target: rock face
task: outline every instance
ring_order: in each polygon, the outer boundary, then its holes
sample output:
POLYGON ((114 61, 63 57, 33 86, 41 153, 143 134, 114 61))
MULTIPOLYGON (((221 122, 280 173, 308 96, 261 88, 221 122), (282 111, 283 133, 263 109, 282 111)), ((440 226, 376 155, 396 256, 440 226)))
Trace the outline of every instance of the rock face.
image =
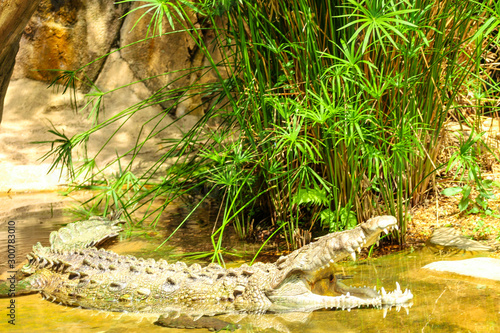
MULTIPOLYGON (((32 142, 48 141, 57 138, 46 131, 53 126, 69 137, 86 130, 91 126, 92 119, 88 119, 92 105, 84 109, 84 96, 80 93, 76 94, 78 106, 82 111, 76 114, 72 109, 70 94, 61 94, 60 90, 48 89, 45 83, 28 79, 11 81, 5 101, 6 113, 0 128, 0 192, 17 192, 33 190, 56 190, 59 184, 67 182, 65 173, 49 172, 52 158, 41 162, 39 158, 49 150, 51 144, 32 144, 32 142)), ((118 135, 113 136, 108 146, 113 148, 103 150, 96 160, 100 168, 116 158, 116 154, 125 154, 136 142, 152 131, 156 121, 149 123, 141 132, 141 125, 148 119, 162 113, 161 106, 155 105, 136 111, 125 123, 118 135)), ((122 89, 117 90, 103 97, 102 102, 104 116, 100 115, 100 121, 134 106, 150 94, 144 84, 140 82, 122 89)), ((121 57, 119 52, 115 52, 107 58, 97 84, 106 91, 134 81, 134 75, 127 64, 121 57), (117 71, 121 75, 114 75, 117 71)), ((159 150, 161 139, 154 137, 142 148, 137 159, 137 167, 147 168, 163 153, 159 150)), ((88 146, 88 154, 96 153, 126 118, 90 135, 88 146)), ((181 134, 177 126, 170 126, 167 133, 170 138, 180 138, 181 134)), ((158 118, 161 126, 166 126, 173 121, 169 114, 158 118)), ((76 154, 74 162, 78 164, 82 162, 83 154, 76 154)), ((124 158, 121 165, 126 165, 131 159, 124 158)), ((112 167, 108 172, 117 172, 116 168, 112 167)))
MULTIPOLYGON (((32 145, 31 142, 55 140, 55 136, 48 133, 52 126, 70 138, 77 133, 88 130, 94 120, 101 122, 129 108, 135 107, 143 100, 164 88, 175 89, 196 82, 213 81, 217 79, 212 73, 201 73, 194 69, 208 63, 187 33, 173 31, 165 20, 163 32, 174 32, 145 42, 135 43, 147 37, 150 14, 146 14, 134 28, 135 22, 145 13, 143 8, 124 17, 122 15, 144 3, 115 5, 113 1, 93 0, 64 1, 58 0, 42 0, 37 10, 27 25, 19 44, 20 48, 9 89, 6 94, 4 118, 0 128, 0 191, 19 191, 56 189, 57 185, 66 183, 67 179, 56 172, 47 175, 51 160, 40 163, 39 158, 48 152, 50 145, 32 145), (55 85, 55 89, 47 89, 48 83, 67 70, 75 70, 84 67, 78 78, 87 77, 96 84, 92 87, 76 80, 78 114, 73 111, 69 92, 61 96, 62 86, 55 85), (103 107, 99 116, 95 119, 87 119, 92 109, 99 101, 103 107), (100 101, 95 98, 97 89, 105 95, 100 101), (111 92, 107 92, 133 82, 139 82, 111 92), (155 75, 161 75, 154 80, 141 81, 155 75), (87 102, 93 98, 93 102, 83 109, 87 102), (121 48, 131 43, 135 44, 129 47, 121 48)), ((115 157, 131 149, 137 141, 150 133, 157 121, 142 126, 146 120, 156 116, 161 120, 159 129, 173 122, 172 114, 180 116, 193 111, 192 116, 184 118, 154 137, 138 156, 138 164, 146 166, 161 154, 161 143, 164 138, 177 138, 191 126, 204 111, 200 97, 179 91, 177 101, 166 101, 146 108, 138 107, 131 118, 122 118, 125 122, 106 150, 99 154, 98 164, 102 167, 115 157), (177 106, 168 114, 162 109, 173 105, 177 106)), ((90 136, 88 153, 97 152, 121 122, 117 122, 106 129, 98 131, 90 136)), ((208 32, 201 36, 208 45, 213 37, 208 32)), ((192 15, 193 22, 199 21, 192 15)))
MULTIPOLYGON (((199 116, 205 112, 200 96, 192 95, 193 91, 185 92, 182 88, 194 83, 201 84, 218 80, 211 69, 198 69, 204 67, 209 67, 209 63, 204 54, 196 44, 191 36, 185 31, 181 31, 181 23, 175 22, 173 27, 163 20, 163 35, 159 38, 151 38, 146 41, 135 44, 136 42, 159 33, 152 30, 150 23, 150 17, 142 18, 143 11, 137 9, 142 3, 137 3, 131 7, 130 12, 124 20, 120 35, 120 46, 125 47, 122 51, 123 58, 130 66, 136 77, 142 78, 153 77, 145 82, 146 86, 153 92, 165 93, 167 89, 179 89, 178 100, 166 100, 160 104, 165 108, 169 108, 175 103, 175 115, 179 117, 187 113, 199 116)), ((194 27, 199 35, 206 45, 213 45, 214 37, 210 29, 203 29, 199 23, 195 23, 194 27)), ((220 61, 220 55, 215 47, 210 50, 212 58, 216 61, 220 61)), ((200 22, 194 13, 190 13, 190 22, 200 22)), ((218 69, 223 73, 224 69, 218 69)))
MULTIPOLYGON (((166 21, 163 25, 163 32, 165 35, 160 38, 152 38, 148 40, 123 49, 122 53, 124 60, 128 62, 135 75, 140 78, 155 77, 145 82, 149 89, 154 92, 161 91, 165 92, 166 89, 175 89, 188 85, 191 80, 191 75, 189 69, 193 66, 193 62, 196 55, 196 45, 187 32, 175 32, 166 21)), ((143 12, 138 10, 128 14, 124 21, 120 36, 120 45, 123 46, 129 45, 145 38, 153 36, 153 30, 150 26, 150 19, 140 19, 143 12)), ((169 107, 172 102, 162 102, 163 107, 169 107)), ((131 9, 133 10, 141 4, 137 4, 131 9)))
MULTIPOLYGON (((61 71, 51 71, 52 69, 61 70, 75 70, 108 52, 117 39, 121 22, 120 17, 124 14, 125 6, 121 5, 115 5, 113 1, 96 0, 59 1, 49 0, 42 0, 38 9, 29 22, 20 43, 20 51, 17 58, 13 79, 28 78, 44 81, 51 81, 60 75, 61 71)), ((99 60, 85 69, 85 74, 92 80, 96 79, 102 67, 104 60, 99 60)))
MULTIPOLYGON (((120 53, 132 70, 137 80, 153 78, 144 82, 152 93, 169 89, 178 89, 197 81, 203 75, 202 82, 215 80, 213 75, 202 74, 192 68, 198 68, 206 62, 203 55, 187 32, 179 31, 182 27, 179 23, 173 29, 166 21, 163 25, 163 36, 136 43, 154 35, 150 23, 151 15, 147 14, 143 17, 145 9, 137 9, 144 3, 136 3, 131 7, 127 4, 115 5, 113 1, 96 0, 61 1, 42 0, 39 7, 28 24, 20 42, 20 49, 12 79, 30 78, 37 80, 51 82, 62 74, 61 70, 75 70, 85 66, 78 78, 88 77, 92 81, 97 80, 106 58, 95 60, 105 55, 113 48, 124 47, 120 53)), ((181 115, 194 110, 193 114, 199 115, 203 114, 203 109, 197 107, 202 103, 200 97, 191 97, 179 91, 179 101, 168 100, 161 103, 164 108, 171 107, 174 102, 179 104, 177 115, 181 115)), ((213 38, 207 30, 200 29, 199 33, 205 40, 213 38)), ((85 92, 89 90, 88 84, 77 80, 76 85, 85 92)), ((196 14, 191 14, 191 21, 197 22, 196 14)), ((198 23, 194 28, 200 28, 198 23)))

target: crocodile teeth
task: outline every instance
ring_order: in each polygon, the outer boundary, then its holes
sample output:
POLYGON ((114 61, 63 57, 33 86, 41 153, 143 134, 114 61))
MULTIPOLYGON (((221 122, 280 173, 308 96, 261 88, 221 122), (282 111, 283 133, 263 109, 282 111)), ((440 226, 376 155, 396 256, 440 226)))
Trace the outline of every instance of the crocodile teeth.
POLYGON ((385 287, 381 287, 381 288, 380 292, 382 296, 386 296, 387 294, 387 293, 384 288, 385 287))
POLYGON ((386 317, 388 310, 389 309, 385 308, 382 310, 384 311, 383 316, 383 318, 387 318, 386 317))
POLYGON ((350 253, 351 257, 353 260, 354 261, 356 261, 356 254, 354 251, 350 253))
POLYGON ((386 229, 383 229, 383 232, 387 235, 389 233, 388 228, 384 228, 386 229))
POLYGON ((397 281, 396 284, 396 291, 401 293, 402 291, 400 287, 400 285, 397 281))
POLYGON ((397 224, 396 226, 395 224, 394 229, 399 230, 399 228, 397 224))

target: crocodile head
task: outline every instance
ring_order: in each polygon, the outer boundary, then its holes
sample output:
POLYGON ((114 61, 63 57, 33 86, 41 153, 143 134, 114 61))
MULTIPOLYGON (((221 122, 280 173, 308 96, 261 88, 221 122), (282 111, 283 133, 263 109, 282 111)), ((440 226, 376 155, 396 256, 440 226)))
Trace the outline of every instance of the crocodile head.
POLYGON ((306 310, 325 307, 348 308, 364 305, 368 306, 397 305, 406 303, 414 296, 408 291, 402 292, 398 285, 397 289, 392 293, 386 293, 383 289, 379 292, 362 288, 358 289, 352 288, 344 295, 336 297, 315 295, 311 290, 313 285, 318 281, 332 275, 333 268, 331 266, 336 262, 349 256, 356 261, 356 251, 360 252, 361 248, 370 246, 378 241, 382 232, 386 233, 397 228, 397 219, 392 216, 380 216, 371 219, 350 230, 326 235, 286 256, 280 257, 276 263, 278 271, 272 278, 271 287, 266 294, 275 307, 277 305, 296 309, 301 308, 306 310))

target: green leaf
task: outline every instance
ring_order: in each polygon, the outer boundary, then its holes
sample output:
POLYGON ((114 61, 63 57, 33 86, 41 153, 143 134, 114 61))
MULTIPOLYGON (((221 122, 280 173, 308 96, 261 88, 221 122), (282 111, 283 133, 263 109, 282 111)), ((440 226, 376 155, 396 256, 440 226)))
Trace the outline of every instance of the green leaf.
POLYGON ((471 186, 467 185, 465 187, 464 185, 463 192, 463 198, 465 198, 469 199, 470 195, 472 189, 471 186))
POLYGON ((482 196, 477 196, 475 200, 478 205, 483 208, 484 211, 486 209, 488 204, 484 197, 482 196))
POLYGON ((469 197, 467 196, 463 196, 458 205, 460 212, 465 211, 469 205, 470 201, 469 197))
POLYGON ((483 186, 483 187, 488 188, 490 188, 492 186, 493 182, 493 180, 489 179, 485 179, 481 182, 483 186))
POLYGON ((447 188, 442 191, 441 194, 447 196, 453 196, 457 194, 462 193, 463 189, 462 187, 449 187, 451 188, 447 188))
POLYGON ((329 203, 329 201, 326 195, 326 191, 324 189, 314 188, 315 189, 307 188, 302 188, 297 191, 293 198, 293 203, 299 205, 312 203, 313 204, 321 205, 325 205, 329 203))
POLYGON ((346 230, 352 229, 357 225, 357 221, 356 214, 351 210, 349 210, 345 207, 341 209, 340 218, 345 227, 346 230))
POLYGON ((328 227, 330 231, 331 230, 334 229, 335 215, 336 214, 329 209, 326 209, 320 212, 321 225, 324 227, 328 227))
POLYGON ((476 214, 480 212, 480 209, 476 206, 474 206, 470 211, 471 214, 476 214))
POLYGON ((481 190, 480 188, 479 192, 479 196, 480 196, 485 199, 489 200, 490 199, 496 199, 496 198, 493 192, 488 190, 481 190))

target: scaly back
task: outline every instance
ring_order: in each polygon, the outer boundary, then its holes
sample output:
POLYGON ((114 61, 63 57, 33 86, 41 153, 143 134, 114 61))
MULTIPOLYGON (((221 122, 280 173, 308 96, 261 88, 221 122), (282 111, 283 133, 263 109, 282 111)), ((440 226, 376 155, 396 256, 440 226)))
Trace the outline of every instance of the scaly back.
POLYGON ((121 210, 110 216, 110 219, 95 216, 90 218, 89 220, 71 223, 57 231, 53 231, 50 235, 50 246, 53 251, 68 251, 95 246, 110 238, 117 236, 119 232, 123 230, 118 224, 123 223, 126 221, 120 220, 121 210))

